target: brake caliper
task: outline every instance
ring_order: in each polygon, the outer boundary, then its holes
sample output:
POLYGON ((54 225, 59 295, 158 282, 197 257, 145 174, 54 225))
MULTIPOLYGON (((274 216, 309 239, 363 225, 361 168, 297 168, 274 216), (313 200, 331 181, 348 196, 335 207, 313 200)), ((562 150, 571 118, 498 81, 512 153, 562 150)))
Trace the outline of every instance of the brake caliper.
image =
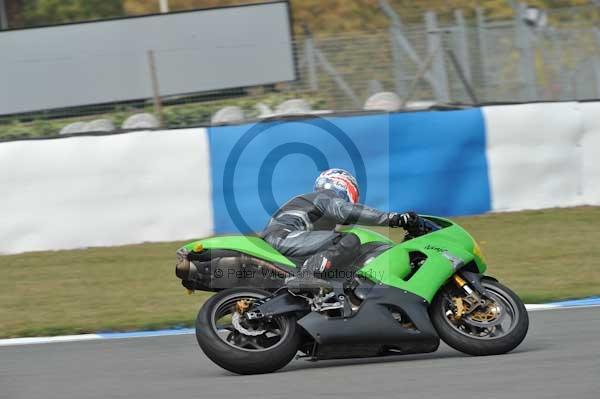
POLYGON ((465 312, 465 308, 463 303, 463 299, 460 297, 453 297, 452 299, 455 309, 454 316, 452 317, 456 320, 460 320, 464 314, 465 312))
POLYGON ((249 299, 243 298, 245 299, 241 299, 236 302, 236 312, 240 314, 241 315, 243 315, 250 306, 252 303, 249 299))
POLYGON ((245 321, 244 320, 243 314, 249 309, 253 302, 249 299, 244 298, 237 301, 236 304, 236 312, 232 316, 232 324, 235 329, 239 332, 247 336, 258 336, 264 334, 267 330, 259 329, 255 329, 247 328, 241 324, 245 321))

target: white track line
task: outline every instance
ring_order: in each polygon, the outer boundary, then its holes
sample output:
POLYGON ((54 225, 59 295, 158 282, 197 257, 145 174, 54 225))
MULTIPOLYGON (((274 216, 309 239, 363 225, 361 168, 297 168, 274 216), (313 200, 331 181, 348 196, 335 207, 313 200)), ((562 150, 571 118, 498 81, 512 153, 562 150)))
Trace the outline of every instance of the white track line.
POLYGON ((103 338, 97 334, 82 334, 80 335, 54 336, 55 337, 36 337, 18 338, 4 339, 0 340, 0 347, 5 346, 9 346, 30 345, 34 344, 55 343, 72 342, 83 341, 98 340, 103 338))
MULTIPOLYGON (((163 336, 187 335, 194 334, 193 329, 177 329, 175 330, 143 331, 124 333, 111 333, 89 334, 60 336, 48 337, 34 337, 20 338, 0 339, 0 347, 17 346, 41 344, 75 342, 100 340, 123 339, 128 339, 163 336)), ((577 301, 568 301, 563 304, 559 303, 543 304, 526 304, 527 311, 539 311, 563 309, 582 309, 587 308, 600 307, 600 299, 597 301, 586 301, 584 305, 576 305, 577 301)))

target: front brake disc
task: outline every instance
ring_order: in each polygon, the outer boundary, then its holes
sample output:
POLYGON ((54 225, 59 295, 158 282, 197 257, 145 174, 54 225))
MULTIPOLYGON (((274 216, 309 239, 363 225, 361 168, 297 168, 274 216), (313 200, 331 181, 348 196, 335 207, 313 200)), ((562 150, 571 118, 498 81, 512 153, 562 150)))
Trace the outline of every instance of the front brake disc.
POLYGON ((490 328, 500 324, 503 320, 505 316, 505 312, 503 310, 501 306, 496 303, 488 304, 484 309, 479 308, 475 310, 469 314, 465 315, 461 320, 467 324, 477 327, 484 328, 490 328))

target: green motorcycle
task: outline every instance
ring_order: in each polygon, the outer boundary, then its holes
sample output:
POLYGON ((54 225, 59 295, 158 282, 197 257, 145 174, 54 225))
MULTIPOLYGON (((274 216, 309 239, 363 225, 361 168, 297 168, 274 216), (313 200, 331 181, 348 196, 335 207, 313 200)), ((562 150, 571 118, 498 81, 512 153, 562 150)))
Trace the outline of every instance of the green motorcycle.
POLYGON ((526 336, 529 322, 524 304, 516 294, 492 277, 484 275, 486 264, 478 244, 463 228, 448 219, 422 215, 418 233, 407 234, 402 243, 395 243, 380 233, 353 226, 344 230, 356 234, 361 240, 361 255, 344 270, 332 271, 328 279, 332 288, 294 292, 285 287, 285 277, 292 276, 300 263, 285 257, 260 238, 253 236, 226 236, 210 238, 190 243, 177 251, 176 274, 190 291, 200 290, 217 292, 200 309, 196 323, 196 338, 204 353, 219 366, 238 374, 268 373, 282 368, 296 356, 312 360, 369 357, 434 352, 438 347, 441 339, 456 350, 472 355, 494 355, 506 353, 517 347, 526 336))

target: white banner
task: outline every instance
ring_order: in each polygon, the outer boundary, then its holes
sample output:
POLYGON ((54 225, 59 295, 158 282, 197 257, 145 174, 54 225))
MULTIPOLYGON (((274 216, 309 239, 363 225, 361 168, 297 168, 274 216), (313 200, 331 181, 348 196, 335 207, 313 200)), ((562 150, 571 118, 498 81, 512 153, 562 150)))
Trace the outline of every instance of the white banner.
POLYGON ((105 136, 84 136, 46 140, 0 143, 0 253, 16 253, 28 251, 50 250, 131 244, 149 241, 174 241, 211 235, 213 231, 210 166, 207 134, 205 128, 167 131, 151 131, 105 136))
POLYGON ((574 206, 586 203, 584 193, 582 140, 584 136, 583 119, 579 103, 547 103, 484 107, 483 112, 486 125, 488 166, 492 199, 492 209, 502 211, 574 206))

